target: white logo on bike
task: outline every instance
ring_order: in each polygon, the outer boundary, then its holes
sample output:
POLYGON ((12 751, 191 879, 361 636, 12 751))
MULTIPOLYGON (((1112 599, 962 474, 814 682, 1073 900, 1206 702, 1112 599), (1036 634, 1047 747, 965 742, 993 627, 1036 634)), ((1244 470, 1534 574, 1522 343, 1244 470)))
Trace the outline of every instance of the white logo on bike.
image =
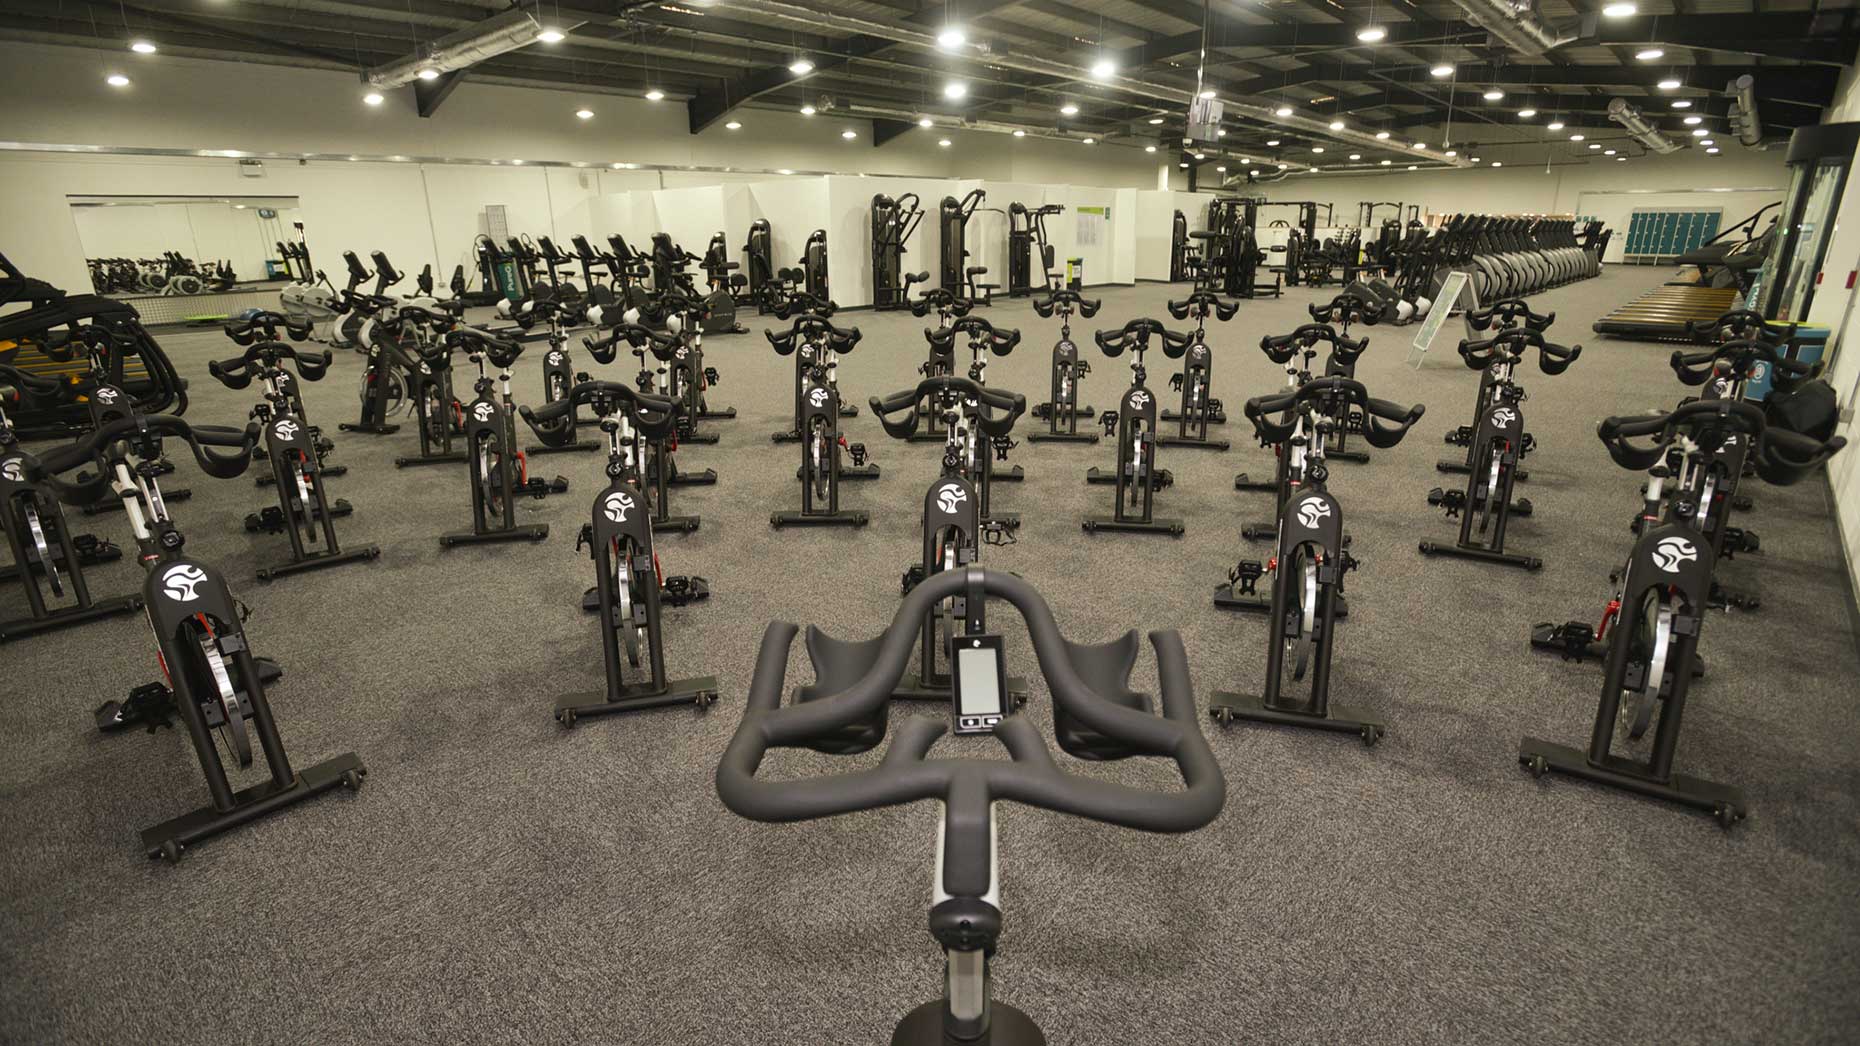
POLYGON ((939 510, 946 514, 954 514, 962 503, 968 499, 967 493, 960 484, 951 483, 943 486, 937 491, 936 498, 939 510))
POLYGON ((616 523, 622 523, 626 522, 628 512, 635 507, 636 501, 631 495, 623 491, 616 491, 608 496, 604 501, 603 506, 604 513, 609 520, 616 523))
POLYGON ((0 476, 11 482, 24 482, 23 465, 16 459, 10 459, 0 464, 0 476))
POLYGON ((1698 558, 1696 546, 1689 540, 1676 536, 1670 536, 1659 541, 1651 553, 1655 565, 1665 572, 1677 573, 1682 563, 1693 561, 1698 558))
POLYGON ((1508 407, 1500 407, 1492 412, 1490 419, 1492 426, 1499 428, 1508 428, 1518 420, 1518 415, 1514 410, 1508 407))
POLYGON ((486 423, 491 420, 495 412, 495 408, 490 402, 480 402, 474 406, 473 413, 475 420, 481 423, 486 423))
POLYGON ((1133 409, 1140 410, 1144 409, 1150 401, 1150 395, 1145 391, 1139 390, 1132 393, 1129 399, 1130 404, 1133 409))
POLYGON ((161 580, 165 595, 176 602, 190 602, 198 599, 197 587, 208 579, 203 570, 191 564, 183 563, 170 568, 162 576, 161 580))
POLYGON ((552 366, 558 366, 563 363, 564 357, 560 351, 552 351, 547 357, 546 362, 552 366))
POLYGON ((299 431, 299 425, 293 420, 286 418, 278 421, 273 427, 274 436, 278 439, 288 441, 294 439, 299 431))
POLYGON ((1319 522, 1332 514, 1332 507, 1324 498, 1313 497, 1307 499, 1298 506, 1297 515, 1300 523, 1307 528, 1315 528, 1319 522))
POLYGON ((823 408, 826 404, 828 397, 828 390, 821 387, 816 387, 810 392, 809 399, 812 405, 816 408, 823 408))
POLYGON ((116 389, 107 386, 98 389, 95 394, 98 401, 102 403, 112 403, 117 399, 119 394, 116 389))

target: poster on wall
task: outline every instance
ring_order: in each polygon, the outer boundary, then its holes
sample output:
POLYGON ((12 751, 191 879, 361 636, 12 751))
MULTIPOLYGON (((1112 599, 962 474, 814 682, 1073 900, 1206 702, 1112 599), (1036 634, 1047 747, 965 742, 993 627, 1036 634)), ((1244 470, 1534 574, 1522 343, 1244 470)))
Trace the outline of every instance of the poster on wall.
POLYGON ((1080 207, 1075 210, 1077 217, 1077 230, 1074 244, 1080 247, 1100 245, 1103 241, 1104 229, 1109 219, 1109 207, 1080 207))

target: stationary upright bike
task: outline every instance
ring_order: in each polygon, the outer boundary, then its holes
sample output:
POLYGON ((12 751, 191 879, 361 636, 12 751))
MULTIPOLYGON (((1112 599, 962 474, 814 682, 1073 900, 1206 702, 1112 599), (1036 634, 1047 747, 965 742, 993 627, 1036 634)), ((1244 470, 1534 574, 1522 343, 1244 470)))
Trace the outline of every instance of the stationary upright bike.
POLYGON ((799 405, 798 428, 802 435, 800 473, 802 506, 799 512, 778 511, 771 514, 771 526, 865 526, 870 520, 866 511, 840 509, 841 454, 848 447, 837 426, 841 414, 838 390, 828 371, 829 362, 854 349, 861 337, 858 328, 838 328, 818 316, 797 316, 791 329, 783 334, 765 330, 765 335, 780 355, 794 354, 804 341, 813 345, 815 363, 806 374, 799 405))
POLYGON ((662 577, 653 539, 652 504, 643 484, 647 444, 671 437, 682 402, 638 392, 621 382, 585 381, 575 385, 566 397, 523 415, 540 432, 561 432, 560 421, 585 404, 597 415, 599 428, 606 435, 608 485, 594 499, 590 522, 583 525, 576 548, 587 545, 596 567, 595 608, 601 622, 606 685, 602 692, 568 694, 556 700, 555 719, 565 727, 573 727, 579 718, 690 703, 705 707, 719 695, 715 676, 669 679, 662 645, 664 590, 676 592, 680 604, 709 596, 703 579, 662 577), (628 682, 626 668, 639 669, 643 654, 646 664, 645 678, 628 682))
POLYGON ((1425 411, 1421 404, 1409 407, 1371 398, 1362 384, 1349 378, 1316 378, 1289 392, 1247 400, 1244 411, 1264 441, 1286 447, 1295 492, 1281 508, 1270 608, 1265 683, 1258 696, 1219 691, 1211 697, 1210 712, 1223 726, 1237 719, 1358 734, 1365 745, 1374 745, 1386 730, 1382 720, 1332 704, 1329 695, 1337 609, 1345 574, 1359 565, 1346 549, 1341 505, 1327 489, 1326 445, 1352 407, 1361 410, 1365 419, 1362 435, 1371 445, 1385 450, 1398 444, 1425 411), (1284 694, 1287 674, 1295 682, 1311 676, 1309 696, 1302 701, 1284 694))
POLYGON ((559 475, 553 480, 528 477, 526 456, 518 449, 515 430, 516 408, 510 392, 511 369, 524 347, 519 342, 504 340, 479 329, 461 326, 445 335, 477 366, 479 375, 474 384, 475 397, 465 408, 464 432, 472 506, 472 530, 441 535, 441 546, 447 548, 462 544, 520 540, 541 541, 548 535, 548 524, 517 524, 515 517, 515 498, 526 495, 537 499, 568 490, 568 481, 559 475), (491 378, 486 360, 500 368, 496 379, 491 378))
POLYGON ((1097 443, 1099 438, 1095 432, 1078 432, 1078 423, 1081 419, 1089 421, 1097 414, 1093 407, 1080 404, 1080 382, 1091 370, 1089 361, 1080 359, 1076 344, 1071 339, 1070 320, 1075 310, 1083 319, 1095 316, 1101 304, 1100 300, 1085 299, 1076 290, 1054 290, 1046 297, 1032 302, 1035 313, 1046 319, 1057 313, 1061 319, 1060 336, 1053 349, 1051 363, 1049 400, 1034 407, 1034 417, 1048 421, 1048 430, 1031 432, 1027 437, 1029 443, 1052 442, 1097 443))
POLYGON ((1179 409, 1162 410, 1160 420, 1178 422, 1176 434, 1158 436, 1158 444, 1170 446, 1197 447, 1222 451, 1229 449, 1229 440, 1209 438, 1209 424, 1225 424, 1226 418, 1221 400, 1211 397, 1212 354, 1206 340, 1206 322, 1211 315, 1223 322, 1230 320, 1238 311, 1238 302, 1223 302, 1213 291, 1199 291, 1182 300, 1168 302, 1170 315, 1179 320, 1194 317, 1195 325, 1189 345, 1182 357, 1182 371, 1170 378, 1171 387, 1180 394, 1179 409))
POLYGON ((1181 535, 1186 530, 1180 518, 1156 518, 1153 514, 1154 491, 1173 482, 1173 474, 1157 466, 1157 404, 1155 395, 1147 388, 1143 355, 1154 337, 1167 357, 1178 360, 1186 353, 1193 334, 1167 331, 1160 320, 1142 318, 1129 321, 1119 331, 1097 331, 1094 336, 1103 353, 1113 358, 1128 351, 1131 355, 1132 383, 1122 396, 1116 411, 1101 416, 1107 435, 1116 434, 1115 468, 1107 472, 1094 467, 1087 471, 1087 483, 1115 484, 1114 509, 1112 516, 1088 516, 1082 523, 1086 534, 1104 530, 1181 535))

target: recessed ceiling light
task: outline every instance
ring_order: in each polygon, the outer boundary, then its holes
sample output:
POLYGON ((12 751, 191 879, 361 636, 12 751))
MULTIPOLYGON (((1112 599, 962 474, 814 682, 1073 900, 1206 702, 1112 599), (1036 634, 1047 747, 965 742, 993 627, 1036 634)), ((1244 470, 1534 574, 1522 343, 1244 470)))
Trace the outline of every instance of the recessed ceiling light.
POLYGON ((610 165, 612 169, 620 169, 623 167, 623 163, 615 162, 610 165))
POLYGON ((1067 103, 1060 108, 1060 113, 1065 116, 1075 116, 1079 111, 1077 104, 1067 103))
POLYGON ((1548 131, 1561 131, 1565 126, 1564 122, 1558 119, 1546 125, 1548 131))
POLYGON ((423 67, 416 74, 418 79, 429 82, 438 79, 440 75, 439 71, 430 67, 423 67))
POLYGON ((1483 93, 1482 97, 1488 101, 1496 101, 1500 100, 1505 96, 1505 92, 1501 89, 1495 88, 1490 88, 1483 93))
POLYGON ((1475 156, 1470 158, 1470 162, 1474 164, 1478 164, 1482 162, 1480 157, 1475 156))
POLYGON ((1585 135, 1579 133, 1570 135, 1569 140, 1573 142, 1580 142, 1585 140, 1585 135))
POLYGON ((1671 102, 1671 107, 1675 109, 1686 109, 1691 107, 1694 103, 1689 99, 1678 99, 1671 102))
POLYGON ((1588 149, 1592 150, 1599 150, 1603 147, 1598 143, 1589 143, 1588 149))
POLYGON ((1107 80, 1116 72, 1116 65, 1109 59, 1098 59, 1090 68, 1090 74, 1094 79, 1107 80))
POLYGON ((1027 132, 1023 129, 1017 129, 1013 132, 1013 136, 1017 138, 1024 138, 1027 132))
POLYGON ((943 138, 938 141, 938 146, 948 148, 951 144, 951 140, 947 138, 943 138))
POLYGON ((1217 173, 1226 173, 1228 169, 1226 166, 1216 166, 1217 173))
POLYGON ((1260 172, 1256 169, 1252 169, 1254 170, 1249 170, 1249 176, 1257 177, 1260 172))
POLYGON ((1157 151, 1157 147, 1154 145, 1150 145, 1145 147, 1145 153, 1154 153, 1157 151))
POLYGON ((1635 59, 1642 61, 1654 61, 1664 57, 1665 53, 1663 49, 1655 47, 1641 49, 1635 53, 1635 59))
POLYGON ((1352 161, 1360 161, 1362 157, 1360 153, 1354 153, 1349 155, 1349 159, 1352 161))
POLYGON ((1326 150, 1321 146, 1313 146, 1311 150, 1313 154, 1321 154, 1326 150))
POLYGON ((510 162, 514 165, 523 165, 525 161, 521 159, 514 159, 510 162))
POLYGON ((1083 139, 1083 144, 1087 145, 1091 145, 1095 144, 1096 140, 1094 137, 1087 137, 1083 139))
POLYGON ((965 83, 958 81, 951 81, 945 85, 942 92, 944 97, 952 100, 964 98, 967 92, 967 87, 965 83))
POLYGON ((1281 163, 1277 165, 1277 169, 1282 170, 1287 169, 1287 164, 1281 163))
POLYGON ((1526 119, 1533 118, 1538 112, 1533 108, 1524 108, 1519 111, 1517 115, 1521 118, 1526 119))
POLYGON ((782 169, 778 169, 778 173, 785 175, 790 175, 794 174, 793 169, 788 169, 784 168, 782 169))
POLYGON ((1617 150, 1611 149, 1607 149, 1603 151, 1603 155, 1608 156, 1612 156, 1616 155, 1617 150))
POLYGON ((1271 139, 1266 142, 1267 147, 1276 147, 1281 144, 1281 140, 1277 139, 1271 139))
POLYGON ((1703 137, 1710 133, 1706 128, 1698 127, 1700 128, 1694 128, 1691 133, 1695 137, 1703 137))
POLYGON ((656 102, 662 100, 665 96, 664 92, 655 88, 647 91, 644 96, 647 100, 656 102))
POLYGON ((1449 149, 1443 154, 1447 157, 1451 158, 1457 156, 1457 151, 1449 149))
POLYGON ((937 36, 937 44, 944 49, 953 49, 961 47, 966 41, 966 35, 960 27, 945 27, 937 36))
POLYGON ((1221 138, 1225 137, 1227 133, 1225 129, 1217 129, 1216 134, 1216 138, 1221 138))
POLYGON ((1275 115, 1282 118, 1291 116, 1293 112, 1292 106, 1281 105, 1275 109, 1275 115))
POLYGON ((857 132, 851 129, 841 131, 841 138, 848 140, 852 140, 857 138, 857 132))
POLYGON ((1425 150, 1427 147, 1425 143, 1419 142, 1415 142, 1412 147, 1417 150, 1425 150))
POLYGON ((1629 2, 1616 2, 1608 4, 1602 8, 1602 14, 1609 18, 1621 18, 1630 17, 1637 13, 1637 4, 1629 2))
POLYGON ((1627 158, 1626 156, 1617 156, 1616 159, 1617 162, 1625 162, 1627 158))
POLYGON ((146 40, 136 40, 130 46, 131 50, 139 54, 152 54, 156 53, 158 49, 153 43, 146 40))
POLYGON ((1390 132, 1384 130, 1376 133, 1375 137, 1379 140, 1386 140, 1390 138, 1390 132))
POLYGON ((1449 64, 1442 63, 1434 66, 1430 69, 1430 74, 1436 78, 1446 78, 1452 76, 1455 71, 1455 67, 1449 64))
POLYGON ((923 128, 929 128, 933 126, 933 120, 927 116, 925 117, 921 117, 918 121, 918 125, 923 128))
POLYGON ((1709 138, 1705 138, 1700 141, 1699 145, 1708 147, 1714 145, 1715 141, 1709 138))
POLYGON ((1702 117, 1697 115, 1691 115, 1684 118, 1683 123, 1689 126, 1694 126, 1702 123, 1702 117))
POLYGON ((1498 168, 1503 166, 1502 162, 1494 160, 1490 166, 1494 168, 1498 168))
POLYGON ((1387 35, 1386 29, 1379 26, 1368 26, 1358 31, 1355 36, 1359 41, 1367 43, 1375 43, 1384 40, 1387 35))
POLYGON ((1669 77, 1658 82, 1657 87, 1662 90, 1673 90, 1678 88, 1683 85, 1680 80, 1676 78, 1669 77))
POLYGON ((1148 120, 1149 125, 1155 126, 1163 124, 1165 120, 1161 117, 1154 117, 1148 120))
POLYGON ((1191 165, 1187 162, 1183 161, 1177 165, 1181 168, 1186 169, 1191 165))
POLYGON ((590 120, 595 115, 593 111, 584 107, 576 111, 575 114, 580 120, 590 120))
POLYGON ((791 63, 788 68, 791 73, 797 76, 805 75, 813 71, 815 67, 813 63, 809 60, 804 58, 800 58, 791 63))
POLYGON ((1710 147, 1705 150, 1708 154, 1715 155, 1720 153, 1720 149, 1716 147, 1710 147))
POLYGON ((1210 100, 1216 97, 1216 92, 1212 89, 1205 89, 1199 92, 1198 97, 1205 100, 1210 100))
POLYGON ((1344 129, 1345 125, 1344 121, 1340 120, 1332 120, 1329 125, 1329 129, 1333 131, 1340 131, 1344 129))
POLYGON ((1409 165, 1406 169, 1410 171, 1414 171, 1418 170, 1418 166, 1414 165, 1409 165))
MULTIPOLYGON (((384 96, 377 92, 368 92, 363 96, 363 101, 366 105, 373 106, 378 106, 384 103, 384 96)), ((127 83, 127 79, 119 76, 114 76, 109 80, 113 85, 120 86, 127 83), (122 80, 123 84, 117 84, 116 80, 122 80)))
POLYGON ((731 120, 725 124, 726 129, 734 131, 739 129, 743 126, 739 121, 731 120))
POLYGON ((1204 160, 1206 157, 1205 153, 1199 152, 1193 154, 1195 160, 1204 160))
POLYGON ((565 39, 565 34, 560 30, 553 28, 544 28, 537 34, 537 40, 544 43, 551 44, 558 43, 565 39))
POLYGON ((799 110, 803 115, 811 117, 817 113, 817 108, 810 104, 808 105, 803 105, 799 110))
POLYGON ((1392 161, 1388 159, 1384 159, 1380 161, 1380 165, 1386 166, 1390 165, 1392 161))

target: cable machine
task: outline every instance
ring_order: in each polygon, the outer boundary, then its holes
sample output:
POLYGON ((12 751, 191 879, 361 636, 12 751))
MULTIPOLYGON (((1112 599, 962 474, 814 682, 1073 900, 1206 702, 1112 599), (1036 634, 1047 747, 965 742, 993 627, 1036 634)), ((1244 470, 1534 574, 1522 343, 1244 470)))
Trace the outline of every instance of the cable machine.
POLYGON ((872 249, 874 285, 874 309, 887 310, 907 307, 907 291, 904 281, 903 256, 909 239, 925 215, 916 193, 903 193, 895 198, 882 194, 873 195, 870 207, 870 232, 872 249))
POLYGON ((987 199, 984 190, 976 188, 959 200, 953 196, 946 196, 940 204, 939 217, 941 231, 940 286, 951 294, 969 299, 978 304, 991 304, 992 291, 999 285, 976 283, 976 277, 987 274, 987 267, 967 265, 971 253, 966 247, 966 225, 975 211, 987 199))
MULTIPOLYGON (((762 297, 762 289, 774 279, 771 224, 765 219, 756 219, 751 223, 743 249, 743 266, 747 281, 747 290, 750 297, 760 304, 762 297)), ((758 312, 763 311, 758 303, 758 312)))
POLYGON ((1054 249, 1048 239, 1044 224, 1046 217, 1064 212, 1063 205, 1048 204, 1031 210, 1019 202, 1012 202, 1008 208, 1009 227, 1008 250, 1008 297, 1026 296, 1032 293, 1031 273, 1034 253, 1037 249, 1043 276, 1041 291, 1046 292, 1056 289, 1056 279, 1053 271, 1054 249))
POLYGON ((1278 297, 1282 291, 1282 280, 1275 274, 1270 282, 1259 281, 1259 264, 1267 256, 1257 243, 1258 208, 1265 201, 1255 197, 1222 197, 1210 202, 1208 234, 1203 238, 1209 241, 1204 253, 1202 286, 1233 296, 1252 298, 1268 295, 1278 297))

